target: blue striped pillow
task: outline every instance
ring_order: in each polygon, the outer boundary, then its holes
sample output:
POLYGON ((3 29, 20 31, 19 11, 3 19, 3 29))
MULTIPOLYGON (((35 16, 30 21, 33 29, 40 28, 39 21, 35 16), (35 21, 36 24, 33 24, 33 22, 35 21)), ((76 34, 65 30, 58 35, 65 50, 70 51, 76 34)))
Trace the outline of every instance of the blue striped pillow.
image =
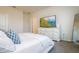
POLYGON ((7 32, 7 36, 11 39, 12 39, 13 43, 16 44, 20 44, 21 42, 19 37, 17 33, 11 30, 7 32))

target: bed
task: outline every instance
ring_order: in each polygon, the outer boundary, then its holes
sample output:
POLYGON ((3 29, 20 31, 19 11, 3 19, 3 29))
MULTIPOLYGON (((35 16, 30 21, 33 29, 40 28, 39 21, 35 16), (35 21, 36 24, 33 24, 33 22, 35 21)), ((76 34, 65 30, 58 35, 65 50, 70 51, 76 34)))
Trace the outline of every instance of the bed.
MULTIPOLYGON (((54 43, 51 39, 46 36, 32 33, 22 33, 18 34, 19 39, 15 40, 18 42, 20 42, 16 40, 20 40, 21 43, 15 44, 13 40, 12 42, 12 39, 9 38, 5 33, 6 32, 0 31, 0 53, 44 53, 48 52, 54 47, 54 43)), ((12 38, 14 37, 15 38, 13 35, 12 38)))
POLYGON ((44 53, 48 52, 54 47, 54 43, 51 39, 46 36, 41 35, 37 34, 29 33, 20 33, 19 35, 21 42, 21 44, 15 44, 16 49, 15 50, 13 53, 44 53))

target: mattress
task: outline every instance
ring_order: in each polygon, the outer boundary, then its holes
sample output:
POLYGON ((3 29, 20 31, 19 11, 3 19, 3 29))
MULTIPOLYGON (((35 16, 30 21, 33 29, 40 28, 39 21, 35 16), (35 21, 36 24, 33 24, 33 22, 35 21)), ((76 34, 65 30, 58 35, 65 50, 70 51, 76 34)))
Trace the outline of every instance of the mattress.
POLYGON ((50 39, 46 36, 36 34, 30 33, 20 33, 19 36, 21 40, 21 44, 17 44, 15 45, 16 47, 16 51, 13 52, 20 53, 40 53, 47 52, 54 46, 54 42, 52 41, 50 40, 52 39, 50 39))

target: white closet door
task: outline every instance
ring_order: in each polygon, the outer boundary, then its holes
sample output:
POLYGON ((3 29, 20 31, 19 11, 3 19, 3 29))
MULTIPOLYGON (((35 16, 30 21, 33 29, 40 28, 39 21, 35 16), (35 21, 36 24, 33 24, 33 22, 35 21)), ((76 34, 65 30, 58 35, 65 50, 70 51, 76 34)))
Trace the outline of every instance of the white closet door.
POLYGON ((0 29, 6 30, 7 32, 8 28, 8 15, 6 14, 0 14, 0 29))

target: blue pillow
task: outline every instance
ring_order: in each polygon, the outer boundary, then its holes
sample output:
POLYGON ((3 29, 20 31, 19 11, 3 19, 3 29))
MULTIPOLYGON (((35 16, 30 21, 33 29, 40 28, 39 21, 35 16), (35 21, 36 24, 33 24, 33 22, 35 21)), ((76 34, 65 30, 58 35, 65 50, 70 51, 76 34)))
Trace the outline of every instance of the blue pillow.
POLYGON ((17 33, 11 30, 6 33, 9 38, 12 39, 13 43, 16 44, 20 44, 21 42, 19 37, 17 33))

